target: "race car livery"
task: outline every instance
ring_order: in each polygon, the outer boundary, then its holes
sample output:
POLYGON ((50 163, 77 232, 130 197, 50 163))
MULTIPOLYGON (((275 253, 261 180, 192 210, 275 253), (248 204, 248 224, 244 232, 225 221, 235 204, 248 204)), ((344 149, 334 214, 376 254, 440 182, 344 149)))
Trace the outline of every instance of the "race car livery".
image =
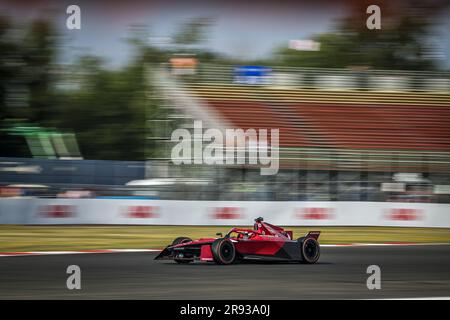
POLYGON ((293 231, 287 231, 282 228, 263 221, 263 218, 256 218, 253 229, 247 229, 234 227, 224 236, 218 234, 219 238, 202 238, 195 240, 185 237, 178 237, 157 256, 154 260, 167 259, 172 259, 178 263, 189 263, 195 260, 205 261, 209 261, 225 265, 245 260, 290 261, 312 264, 317 262, 320 256, 320 246, 318 242, 320 231, 310 231, 304 236, 293 241, 293 231))

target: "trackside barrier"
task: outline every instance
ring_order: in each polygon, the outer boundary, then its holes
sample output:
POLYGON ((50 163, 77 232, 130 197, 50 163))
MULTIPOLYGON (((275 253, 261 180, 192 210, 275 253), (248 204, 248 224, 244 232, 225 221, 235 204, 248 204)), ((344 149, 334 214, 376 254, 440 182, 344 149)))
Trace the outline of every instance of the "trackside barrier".
POLYGON ((99 199, 45 199, 29 198, 27 199, 0 199, 0 224, 114 224, 123 225, 127 224, 136 225, 251 225, 255 217, 263 216, 265 220, 278 225, 301 226, 394 226, 417 227, 450 227, 450 204, 375 202, 294 202, 236 201, 184 201, 162 200, 121 200, 99 199))

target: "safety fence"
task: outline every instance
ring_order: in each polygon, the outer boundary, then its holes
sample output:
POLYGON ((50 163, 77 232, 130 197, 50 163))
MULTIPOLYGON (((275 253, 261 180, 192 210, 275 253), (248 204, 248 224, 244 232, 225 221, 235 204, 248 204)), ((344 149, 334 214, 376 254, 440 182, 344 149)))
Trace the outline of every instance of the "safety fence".
POLYGON ((143 200, 70 199, 44 199, 30 198, 28 199, 0 199, 0 224, 15 224, 52 225, 75 224, 152 225, 251 225, 254 218, 261 216, 267 221, 276 224, 290 226, 390 226, 413 227, 450 227, 450 204, 410 203, 380 202, 292 202, 240 201, 187 201, 143 200))

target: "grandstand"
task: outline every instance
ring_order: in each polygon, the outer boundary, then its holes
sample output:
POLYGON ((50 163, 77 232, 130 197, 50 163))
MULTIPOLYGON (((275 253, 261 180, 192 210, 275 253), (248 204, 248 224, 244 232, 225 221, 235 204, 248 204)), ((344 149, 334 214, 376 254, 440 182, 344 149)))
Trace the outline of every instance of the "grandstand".
MULTIPOLYGON (((450 85, 449 75, 424 73, 399 73, 392 75, 388 72, 371 72, 363 82, 359 73, 353 75, 347 71, 327 70, 327 81, 323 86, 320 77, 311 82, 312 70, 308 69, 308 82, 295 80, 278 85, 275 80, 268 84, 248 85, 233 82, 232 67, 215 69, 207 66, 196 76, 182 77, 166 76, 171 78, 172 92, 183 92, 183 97, 190 96, 191 108, 183 110, 183 102, 171 95, 172 103, 178 105, 176 113, 183 112, 192 118, 212 122, 205 118, 199 118, 197 114, 215 114, 214 122, 218 128, 255 128, 280 128, 280 166, 287 172, 303 172, 307 175, 326 176, 318 181, 329 190, 332 182, 342 179, 360 186, 367 185, 371 175, 383 177, 375 188, 379 188, 382 181, 392 181, 393 173, 414 172, 429 180, 450 181, 450 85), (401 83, 401 87, 386 88, 386 82, 380 85, 380 79, 401 83), (331 77, 342 82, 341 86, 325 87, 331 77), (440 79, 440 92, 428 83, 440 79), (356 87, 347 84, 359 82, 367 85, 356 87), (194 116, 188 110, 203 109, 194 116)), ((306 70, 289 70, 292 76, 296 71, 297 76, 289 79, 305 79, 306 70)), ((188 123, 185 119, 177 125, 182 126, 188 123)), ((248 165, 243 169, 252 171, 248 165)), ((316 70, 319 75, 323 70, 316 70)))
MULTIPOLYGON (((415 86, 410 88, 410 92, 391 92, 379 91, 376 87, 347 90, 348 86, 344 85, 342 90, 323 90, 320 86, 307 90, 301 89, 296 82, 281 88, 270 85, 238 85, 226 82, 231 80, 231 68, 222 77, 223 84, 218 86, 218 76, 208 82, 205 76, 212 72, 208 69, 202 73, 202 82, 196 82, 194 78, 180 79, 178 91, 182 90, 197 100, 196 108, 209 109, 200 114, 214 114, 220 117, 218 127, 251 128, 279 128, 283 165, 300 168, 306 165, 303 160, 308 161, 308 168, 315 167, 320 168, 327 154, 329 155, 325 165, 338 169, 348 168, 347 158, 353 162, 353 169, 421 172, 425 171, 448 172, 450 163, 450 92, 433 93, 428 91, 418 91, 417 87, 428 88, 423 83, 419 87, 417 81, 413 82, 415 86), (321 155, 319 160, 311 155, 321 155)), ((426 83, 431 75, 427 74, 420 74, 422 81, 426 83)), ((402 76, 412 78, 412 74, 408 73, 402 76)), ((349 81, 349 75, 342 79, 349 81)))

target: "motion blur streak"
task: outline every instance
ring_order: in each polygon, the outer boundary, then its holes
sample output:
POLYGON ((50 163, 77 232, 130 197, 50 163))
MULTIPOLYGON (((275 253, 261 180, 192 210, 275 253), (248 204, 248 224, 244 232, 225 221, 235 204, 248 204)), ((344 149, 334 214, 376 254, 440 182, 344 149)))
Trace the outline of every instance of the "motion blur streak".
POLYGON ((213 6, 203 1, 168 5, 161 1, 127 3, 124 11, 122 2, 81 2, 81 30, 66 29, 66 6, 64 2, 3 1, 1 5, 0 26, 1 61, 0 76, 0 149, 3 157, 0 166, 0 197, 58 197, 62 198, 137 197, 144 199, 338 201, 450 202, 450 111, 449 42, 443 32, 448 24, 449 8, 443 1, 421 4, 408 1, 380 3, 383 18, 381 30, 367 30, 366 2, 357 1, 339 5, 332 1, 287 2, 284 8, 266 1, 256 5, 217 2, 213 6), (175 165, 169 157, 175 144, 170 138, 175 129, 193 130, 192 125, 199 120, 206 124, 204 129, 280 130, 279 173, 271 179, 258 175, 261 166, 250 163, 234 165, 175 165), (236 27, 250 32, 236 32, 230 40, 229 33, 236 27), (261 25, 256 17, 279 23, 261 25), (278 26, 271 34, 272 25, 278 26))

